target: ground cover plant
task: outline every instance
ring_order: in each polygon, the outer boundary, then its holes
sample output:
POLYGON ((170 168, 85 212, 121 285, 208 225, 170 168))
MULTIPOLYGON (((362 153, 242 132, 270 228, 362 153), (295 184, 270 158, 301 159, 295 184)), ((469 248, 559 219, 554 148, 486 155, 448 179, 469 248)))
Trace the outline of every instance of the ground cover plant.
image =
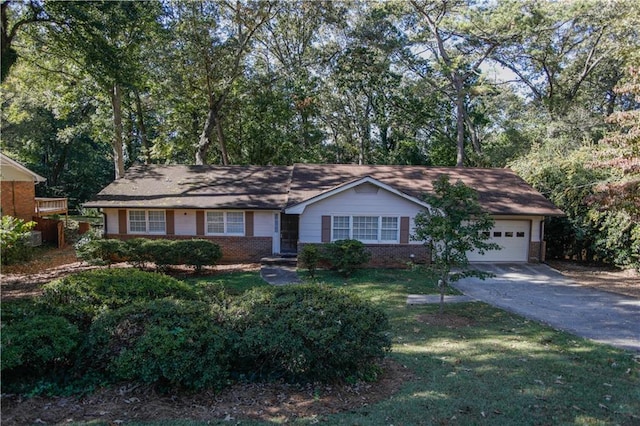
MULTIPOLYGON (((249 425, 281 423, 355 425, 408 424, 489 424, 512 425, 566 424, 587 425, 635 425, 640 421, 640 375, 638 354, 591 342, 481 303, 448 304, 445 314, 439 314, 435 305, 406 306, 407 294, 424 293, 439 294, 434 281, 419 270, 360 270, 347 279, 328 271, 318 271, 314 283, 349 290, 372 302, 386 312, 391 326, 392 350, 388 357, 397 369, 387 368, 400 376, 395 390, 374 400, 371 395, 376 386, 385 387, 385 383, 370 383, 349 393, 338 391, 339 387, 282 388, 275 385, 273 394, 265 387, 239 387, 228 393, 173 394, 168 396, 155 396, 140 389, 132 391, 119 389, 73 402, 68 399, 32 398, 7 406, 3 400, 3 425, 32 423, 39 418, 52 424, 74 419, 81 424, 97 419, 90 424, 110 424, 118 420, 127 424, 192 425, 240 423, 249 425)), ((258 273, 233 273, 228 280, 219 275, 213 279, 215 286, 223 285, 225 294, 241 295, 255 285, 266 287, 259 279, 258 273)), ((199 285, 206 285, 206 279, 198 279, 199 285)))

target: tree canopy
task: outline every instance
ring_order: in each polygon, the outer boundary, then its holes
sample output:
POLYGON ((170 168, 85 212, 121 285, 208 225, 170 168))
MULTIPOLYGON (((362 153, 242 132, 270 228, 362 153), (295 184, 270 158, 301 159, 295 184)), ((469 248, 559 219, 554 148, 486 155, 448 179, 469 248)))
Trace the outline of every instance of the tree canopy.
POLYGON ((512 167, 570 214, 567 219, 549 224, 569 230, 562 237, 574 241, 556 254, 634 264, 633 256, 608 255, 613 237, 590 239, 612 223, 604 211, 615 205, 617 214, 635 214, 627 208, 634 198, 637 157, 637 90, 640 13, 635 0, 546 2, 533 0, 333 1, 240 0, 229 2, 207 0, 58 2, 2 1, 2 149, 49 179, 42 193, 71 196, 77 206, 135 162, 195 164, 287 164, 302 162, 512 167))

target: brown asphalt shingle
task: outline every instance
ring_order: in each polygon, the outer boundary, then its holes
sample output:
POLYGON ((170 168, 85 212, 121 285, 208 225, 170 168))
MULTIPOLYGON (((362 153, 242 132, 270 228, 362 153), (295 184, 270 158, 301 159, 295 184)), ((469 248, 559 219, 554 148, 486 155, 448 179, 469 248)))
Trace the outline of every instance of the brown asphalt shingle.
POLYGON ((480 203, 491 213, 501 215, 536 215, 555 216, 564 215, 561 211, 509 169, 461 168, 447 168, 418 166, 336 165, 296 164, 292 166, 166 166, 144 165, 130 168, 122 179, 113 182, 97 195, 95 200, 84 205, 88 207, 236 209, 283 209, 355 180, 368 176, 411 196, 418 198, 432 190, 432 182, 442 174, 448 174, 452 183, 460 180, 478 191, 480 203))

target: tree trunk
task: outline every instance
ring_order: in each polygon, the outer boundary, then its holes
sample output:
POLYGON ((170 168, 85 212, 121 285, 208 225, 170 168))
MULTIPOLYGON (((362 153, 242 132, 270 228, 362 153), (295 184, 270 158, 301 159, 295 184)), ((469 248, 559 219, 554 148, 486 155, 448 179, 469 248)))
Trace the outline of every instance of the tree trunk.
POLYGON ((113 113, 114 132, 115 132, 112 144, 114 160, 115 178, 119 179, 123 177, 125 172, 124 167, 123 143, 122 134, 123 130, 122 119, 122 95, 120 86, 118 84, 114 84, 110 94, 111 98, 113 113))
POLYGON ((465 117, 465 109, 464 100, 463 83, 457 75, 454 80, 454 84, 456 92, 456 112, 457 142, 456 167, 464 167, 464 139, 465 117))
POLYGON ((200 137, 196 152, 196 165, 202 165, 206 164, 206 159, 209 148, 211 147, 212 141, 211 137, 214 129, 215 129, 219 144, 222 162, 225 166, 229 164, 226 142, 222 128, 220 118, 218 115, 218 108, 214 107, 210 107, 207 116, 203 130, 200 137))
POLYGON ((141 143, 143 149, 143 153, 144 163, 147 164, 149 163, 149 158, 150 148, 148 142, 146 127, 144 120, 142 104, 139 91, 137 89, 134 91, 135 99, 136 111, 138 128, 140 133, 141 143))
POLYGON ((221 155, 223 165, 230 165, 226 144, 226 140, 219 116, 216 120, 216 132, 218 139, 221 155))
POLYGON ((200 136, 196 152, 196 156, 195 161, 196 165, 202 165, 206 164, 206 159, 208 151, 211 145, 211 135, 215 125, 216 116, 215 112, 213 108, 209 108, 209 110, 205 122, 203 130, 200 136))

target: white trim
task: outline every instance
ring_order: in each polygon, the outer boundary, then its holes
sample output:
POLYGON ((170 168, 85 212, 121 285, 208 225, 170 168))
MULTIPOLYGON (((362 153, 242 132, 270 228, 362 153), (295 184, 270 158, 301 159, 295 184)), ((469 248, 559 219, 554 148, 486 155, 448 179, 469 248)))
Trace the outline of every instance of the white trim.
POLYGON ((412 196, 406 194, 367 175, 366 177, 359 179, 324 192, 308 199, 302 202, 289 207, 285 209, 285 214, 302 214, 307 206, 315 203, 345 191, 365 183, 369 183, 385 190, 425 208, 431 208, 428 204, 421 200, 412 196))
POLYGON ((206 210, 204 219, 205 235, 210 236, 236 236, 241 237, 245 236, 246 232, 246 216, 244 211, 232 210, 206 210), (223 224, 224 232, 220 233, 216 232, 208 232, 208 219, 209 213, 218 213, 222 214, 223 220, 223 224), (240 213, 242 216, 242 232, 228 232, 228 213, 240 213))
POLYGON ((127 233, 133 235, 167 235, 167 219, 166 210, 162 209, 139 209, 133 208, 126 210, 127 214, 127 233), (153 232, 149 230, 149 226, 150 222, 149 217, 149 212, 162 212, 164 219, 164 231, 157 231, 153 232), (139 211, 144 212, 145 227, 145 231, 135 231, 131 229, 131 225, 130 214, 133 211, 139 211))
POLYGON ((331 241, 335 241, 339 239, 334 237, 334 228, 335 230, 334 221, 335 217, 347 217, 349 222, 348 225, 348 239, 355 239, 365 244, 400 244, 400 226, 401 218, 400 216, 388 215, 362 214, 337 214, 335 215, 331 215, 331 233, 330 237, 331 241), (367 240, 359 239, 354 237, 354 226, 353 222, 354 217, 373 217, 377 218, 377 240, 367 240), (382 218, 395 218, 397 226, 396 231, 396 239, 392 240, 382 240, 382 234, 383 230, 382 225, 382 218))
POLYGON ((21 164, 5 155, 0 152, 0 165, 4 165, 6 164, 10 165, 27 174, 31 175, 35 183, 41 182, 45 182, 47 179, 30 170, 21 164))

